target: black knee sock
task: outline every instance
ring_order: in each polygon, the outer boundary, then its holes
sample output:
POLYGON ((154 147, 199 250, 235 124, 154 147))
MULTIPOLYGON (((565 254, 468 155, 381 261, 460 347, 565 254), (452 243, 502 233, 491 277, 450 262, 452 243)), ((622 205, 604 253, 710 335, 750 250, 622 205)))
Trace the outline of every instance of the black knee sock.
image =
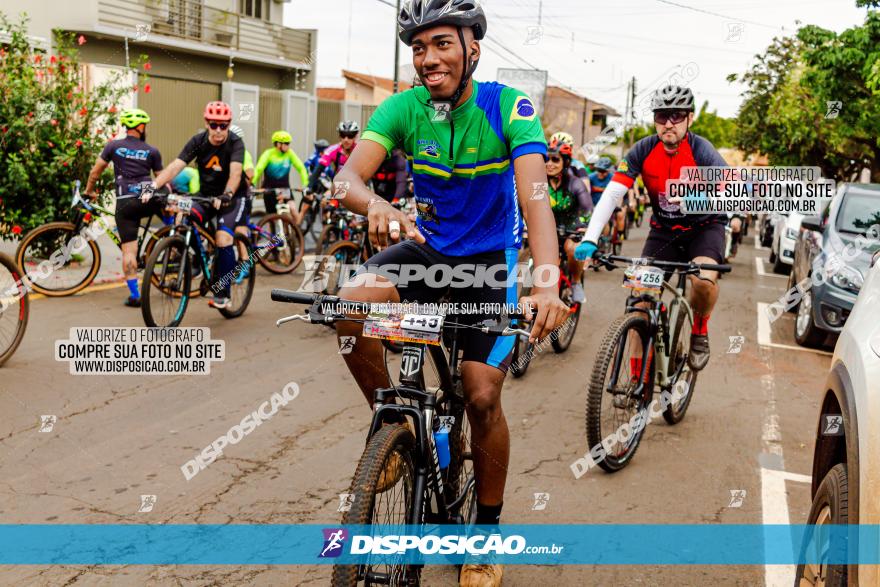
POLYGON ((500 521, 500 516, 503 504, 488 506, 477 502, 476 523, 478 525, 497 525, 500 521))

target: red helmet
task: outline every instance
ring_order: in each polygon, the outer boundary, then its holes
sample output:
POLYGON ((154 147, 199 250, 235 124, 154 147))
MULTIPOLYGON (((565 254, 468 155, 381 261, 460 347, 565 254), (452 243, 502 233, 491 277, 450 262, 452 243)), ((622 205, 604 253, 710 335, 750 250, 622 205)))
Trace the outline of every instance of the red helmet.
POLYGON ((204 119, 212 121, 224 121, 228 122, 232 120, 232 112, 231 108, 227 103, 220 101, 212 101, 207 104, 204 111, 204 119))
POLYGON ((562 142, 557 139, 552 139, 548 147, 548 153, 556 152, 565 157, 571 158, 573 154, 572 148, 570 144, 562 142))

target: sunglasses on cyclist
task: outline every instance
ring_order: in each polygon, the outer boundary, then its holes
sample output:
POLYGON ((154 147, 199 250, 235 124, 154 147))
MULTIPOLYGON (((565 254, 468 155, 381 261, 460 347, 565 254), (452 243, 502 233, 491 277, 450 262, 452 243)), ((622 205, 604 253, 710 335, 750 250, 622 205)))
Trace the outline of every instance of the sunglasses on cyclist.
POLYGON ((356 137, 358 133, 354 132, 348 132, 344 133, 339 133, 340 138, 347 138, 352 139, 356 137))
POLYGON ((560 163, 564 160, 561 157, 557 156, 549 156, 549 161, 555 163, 560 163))
POLYGON ((208 125, 211 130, 215 130, 219 129, 221 130, 225 130, 229 127, 229 123, 228 123, 209 122, 208 125))
POLYGON ((688 111, 661 111, 654 113, 654 122, 657 124, 666 124, 669 120, 674 124, 679 124, 688 118, 688 111))

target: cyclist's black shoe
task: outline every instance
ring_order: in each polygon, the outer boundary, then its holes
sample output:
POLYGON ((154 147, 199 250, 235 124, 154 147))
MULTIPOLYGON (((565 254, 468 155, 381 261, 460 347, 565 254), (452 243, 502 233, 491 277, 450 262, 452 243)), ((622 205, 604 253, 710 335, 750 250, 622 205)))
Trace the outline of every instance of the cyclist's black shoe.
POLYGON ((133 307, 137 308, 141 307, 141 298, 134 298, 133 296, 129 296, 124 303, 126 307, 133 307))
POLYGON ((708 362, 710 355, 709 341, 707 335, 701 335, 691 334, 690 349, 688 357, 688 365, 695 371, 699 371, 703 369, 708 362))

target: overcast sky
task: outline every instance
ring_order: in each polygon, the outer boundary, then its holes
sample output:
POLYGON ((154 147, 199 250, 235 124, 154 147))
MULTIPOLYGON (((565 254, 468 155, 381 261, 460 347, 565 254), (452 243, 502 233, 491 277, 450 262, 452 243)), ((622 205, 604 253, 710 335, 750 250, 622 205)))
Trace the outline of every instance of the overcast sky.
MULTIPOLYGON (((863 22, 866 9, 856 9, 854 0, 634 0, 630 1, 554 0, 484 0, 488 21, 488 39, 482 43, 482 57, 475 77, 479 80, 495 80, 498 67, 535 67, 549 71, 550 83, 571 87, 583 95, 624 111, 627 80, 635 75, 640 98, 687 65, 686 75, 700 105, 705 99, 724 116, 734 116, 740 103, 740 88, 725 81, 727 74, 745 72, 755 53, 762 53, 775 35, 794 34, 798 22, 817 25, 839 32, 863 22), (542 17, 539 25, 539 3, 542 7, 542 17)), ((293 0, 285 6, 285 26, 318 29, 317 85, 343 87, 342 68, 392 78, 396 24, 392 0, 293 0)), ((401 44, 401 64, 412 61, 409 48, 401 44)))

